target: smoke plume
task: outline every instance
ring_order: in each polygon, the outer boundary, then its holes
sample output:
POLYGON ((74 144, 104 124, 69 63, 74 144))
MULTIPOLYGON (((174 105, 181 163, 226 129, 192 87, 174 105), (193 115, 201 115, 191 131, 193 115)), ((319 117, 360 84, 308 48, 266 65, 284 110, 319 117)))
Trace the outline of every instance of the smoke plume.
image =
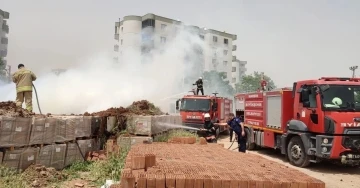
MULTIPOLYGON (((192 85, 201 74, 204 67, 204 52, 209 49, 200 37, 191 30, 178 28, 172 38, 167 40, 166 43, 154 48, 145 54, 139 53, 141 46, 131 47, 123 51, 123 56, 120 58, 118 63, 114 63, 112 54, 102 53, 96 54, 71 67, 68 67, 67 71, 58 75, 50 71, 45 73, 37 73, 36 70, 31 70, 36 73, 38 78, 34 83, 36 87, 42 112, 44 113, 63 114, 91 112, 99 111, 112 107, 126 106, 137 100, 146 99, 158 106, 165 112, 170 111, 170 102, 174 102, 178 96, 178 98, 182 95, 191 90, 194 86, 192 85)), ((15 86, 12 82, 11 84, 0 85, 0 101, 15 100, 16 94, 15 86)), ((38 112, 35 95, 33 91, 33 106, 34 112, 38 112)), ((151 40, 161 37, 156 35, 149 35, 151 40)), ((141 35, 146 35, 146 33, 141 33, 141 35)), ((30 71, 31 67, 27 67, 30 71)))

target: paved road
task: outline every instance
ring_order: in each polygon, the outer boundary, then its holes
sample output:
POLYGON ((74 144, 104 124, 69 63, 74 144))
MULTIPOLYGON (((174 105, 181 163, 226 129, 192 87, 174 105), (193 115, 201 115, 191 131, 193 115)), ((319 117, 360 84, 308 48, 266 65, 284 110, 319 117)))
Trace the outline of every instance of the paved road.
MULTIPOLYGON (((249 151, 249 153, 261 156, 265 158, 282 164, 287 166, 298 170, 313 177, 321 180, 326 183, 326 188, 360 188, 360 168, 344 167, 332 164, 324 163, 317 164, 313 164, 307 168, 299 168, 291 165, 284 160, 284 156, 277 152, 271 149, 262 149, 255 151, 249 151)), ((224 137, 217 142, 219 143, 224 143, 224 148, 229 148, 231 144, 229 141, 229 137, 224 137)), ((234 149, 238 146, 235 142, 230 149, 234 149)))

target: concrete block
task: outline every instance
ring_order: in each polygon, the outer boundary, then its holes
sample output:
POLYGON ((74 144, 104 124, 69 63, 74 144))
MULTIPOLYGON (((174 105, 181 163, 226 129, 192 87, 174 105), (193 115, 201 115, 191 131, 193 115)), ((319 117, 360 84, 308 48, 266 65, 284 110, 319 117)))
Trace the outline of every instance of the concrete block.
POLYGON ((7 167, 16 170, 18 170, 20 162, 21 156, 22 151, 23 153, 23 149, 19 149, 11 151, 6 151, 4 155, 3 163, 2 164, 7 167))
POLYGON ((36 164, 45 165, 43 166, 50 167, 51 165, 51 159, 54 146, 55 145, 46 145, 48 146, 43 146, 40 150, 39 154, 36 160, 36 164))
POLYGON ((20 162, 19 167, 19 169, 21 172, 28 168, 31 165, 36 163, 36 158, 37 160, 38 154, 40 149, 38 148, 32 148, 31 147, 24 149, 24 150, 21 154, 20 162))
POLYGON ((116 126, 117 122, 117 118, 114 116, 110 116, 108 117, 107 118, 107 125, 106 129, 108 132, 112 131, 115 126, 116 126))
POLYGON ((13 146, 18 147, 25 146, 29 144, 29 140, 32 122, 32 118, 24 118, 18 117, 14 118, 10 117, 0 117, 0 147, 8 147, 13 146))
POLYGON ((117 145, 121 146, 119 147, 121 148, 125 146, 139 144, 139 143, 143 143, 143 141, 148 140, 152 140, 152 137, 144 136, 125 137, 119 136, 117 139, 117 145))
POLYGON ((154 125, 153 122, 153 116, 132 116, 134 117, 129 117, 127 123, 127 131, 132 134, 139 135, 144 135, 151 136, 152 134, 152 130, 154 125))

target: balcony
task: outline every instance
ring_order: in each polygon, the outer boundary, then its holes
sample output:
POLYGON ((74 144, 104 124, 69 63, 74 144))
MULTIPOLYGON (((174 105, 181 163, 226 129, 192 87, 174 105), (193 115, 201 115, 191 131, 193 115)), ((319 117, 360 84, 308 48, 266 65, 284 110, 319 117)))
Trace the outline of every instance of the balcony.
POLYGON ((114 39, 118 41, 119 41, 119 34, 114 34, 114 39))
POLYGON ((236 51, 237 50, 237 46, 235 45, 232 46, 232 51, 236 51))
POLYGON ((236 61, 236 56, 232 56, 232 61, 236 61))
POLYGON ((6 37, 2 37, 1 40, 1 44, 8 44, 8 38, 6 37))
POLYGON ((114 51, 117 52, 119 51, 119 45, 114 45, 114 51))
POLYGON ((9 32, 9 26, 4 23, 2 26, 2 30, 6 33, 8 34, 9 32))

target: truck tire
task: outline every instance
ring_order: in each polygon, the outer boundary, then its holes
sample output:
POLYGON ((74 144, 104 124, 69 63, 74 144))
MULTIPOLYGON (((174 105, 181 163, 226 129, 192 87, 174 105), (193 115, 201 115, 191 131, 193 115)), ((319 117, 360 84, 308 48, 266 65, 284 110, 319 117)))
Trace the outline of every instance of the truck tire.
POLYGON ((291 138, 287 146, 287 156, 291 164, 298 167, 307 167, 310 163, 310 158, 307 154, 304 148, 304 145, 300 137, 299 136, 295 136, 291 138))
POLYGON ((247 140, 246 145, 246 149, 249 150, 254 150, 256 147, 255 143, 251 143, 251 135, 250 135, 251 133, 249 129, 247 128, 245 128, 246 140, 247 140))

